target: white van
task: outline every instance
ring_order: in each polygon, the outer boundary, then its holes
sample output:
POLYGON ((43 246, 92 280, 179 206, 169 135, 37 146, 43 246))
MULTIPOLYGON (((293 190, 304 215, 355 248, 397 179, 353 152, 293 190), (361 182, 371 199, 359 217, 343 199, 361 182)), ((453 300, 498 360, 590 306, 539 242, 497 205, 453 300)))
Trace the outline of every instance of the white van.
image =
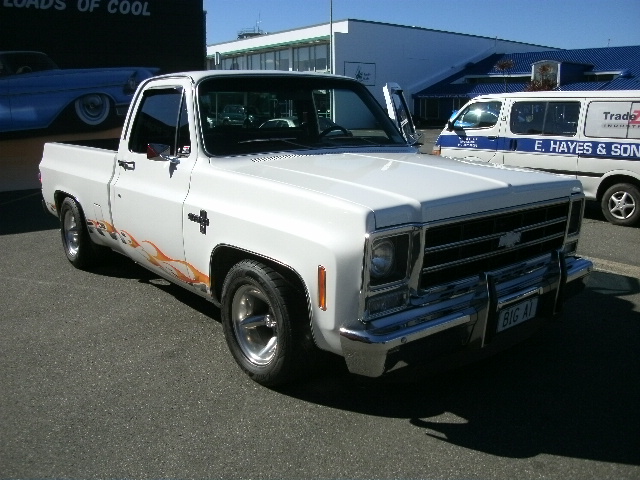
POLYGON ((640 90, 588 92, 529 92, 480 96, 473 99, 452 117, 436 141, 433 154, 530 168, 577 177, 582 183, 587 199, 599 201, 606 220, 618 225, 632 225, 640 221, 640 90))

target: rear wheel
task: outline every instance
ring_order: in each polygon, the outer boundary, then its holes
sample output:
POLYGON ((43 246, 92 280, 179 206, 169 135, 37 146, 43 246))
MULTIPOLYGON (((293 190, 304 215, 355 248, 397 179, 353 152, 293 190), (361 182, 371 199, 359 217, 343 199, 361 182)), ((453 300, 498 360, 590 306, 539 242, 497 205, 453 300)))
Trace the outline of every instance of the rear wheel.
POLYGON ((89 237, 86 221, 79 205, 72 198, 66 197, 62 203, 60 210, 61 234, 64 251, 67 258, 71 264, 80 269, 86 269, 97 264, 103 257, 104 247, 100 247, 94 244, 89 237))
POLYGON ((249 260, 245 260, 236 264, 229 272, 224 282, 222 294, 222 322, 227 344, 236 362, 254 381, 267 386, 275 386, 292 381, 304 371, 304 366, 308 365, 313 346, 310 340, 308 316, 305 303, 286 280, 277 272, 260 262, 249 260))
POLYGON ((606 219, 612 224, 628 226, 636 224, 640 219, 640 192, 636 186, 626 183, 623 183, 614 185, 605 191, 601 201, 601 209, 606 219))

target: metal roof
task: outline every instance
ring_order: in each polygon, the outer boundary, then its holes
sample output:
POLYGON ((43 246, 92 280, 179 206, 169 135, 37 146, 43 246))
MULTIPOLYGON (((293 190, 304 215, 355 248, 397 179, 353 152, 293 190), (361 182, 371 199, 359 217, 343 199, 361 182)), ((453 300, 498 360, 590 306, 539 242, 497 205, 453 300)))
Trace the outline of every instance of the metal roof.
POLYGON ((416 98, 461 97, 475 97, 479 95, 495 93, 507 93, 523 91, 530 78, 533 64, 540 61, 553 60, 564 63, 583 65, 585 73, 623 73, 612 80, 587 82, 588 81, 563 84, 555 89, 564 91, 587 90, 621 90, 640 89, 640 46, 627 46, 623 47, 614 47, 568 50, 548 50, 544 51, 507 54, 493 54, 474 64, 467 65, 462 71, 415 94, 416 98), (505 60, 513 60, 513 67, 506 72, 506 78, 511 77, 512 83, 488 83, 453 83, 467 77, 504 77, 503 73, 494 67, 497 63, 505 60))

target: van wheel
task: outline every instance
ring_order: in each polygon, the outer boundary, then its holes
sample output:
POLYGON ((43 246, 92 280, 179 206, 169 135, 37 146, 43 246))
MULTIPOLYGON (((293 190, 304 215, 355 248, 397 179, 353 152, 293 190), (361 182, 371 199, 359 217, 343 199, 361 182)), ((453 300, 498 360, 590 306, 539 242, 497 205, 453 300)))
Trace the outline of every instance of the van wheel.
POLYGON ((302 366, 309 358, 306 354, 309 344, 305 332, 310 329, 306 307, 300 300, 286 280, 276 271, 256 261, 245 260, 236 264, 229 272, 223 283, 221 316, 226 341, 235 360, 245 373, 258 383, 267 386, 274 386, 290 382, 303 372, 302 366))
POLYGON ((602 212, 607 220, 611 223, 617 225, 630 226, 636 224, 640 218, 640 192, 636 186, 626 183, 623 183, 614 185, 606 190, 602 198, 601 203, 602 212))
POLYGON ((71 198, 67 196, 62 203, 60 210, 61 234, 62 242, 65 254, 70 263, 75 267, 79 269, 87 269, 99 263, 104 257, 106 248, 94 244, 90 239, 84 216, 79 205, 71 198))

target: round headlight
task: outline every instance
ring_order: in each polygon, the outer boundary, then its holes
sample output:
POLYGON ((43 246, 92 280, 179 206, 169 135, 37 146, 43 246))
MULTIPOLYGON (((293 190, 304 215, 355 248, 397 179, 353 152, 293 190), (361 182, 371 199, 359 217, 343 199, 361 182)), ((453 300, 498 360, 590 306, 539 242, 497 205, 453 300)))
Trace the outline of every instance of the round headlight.
POLYGON ((395 258, 395 254, 394 245, 392 241, 388 239, 385 239, 374 242, 372 250, 371 271, 371 276, 377 279, 387 276, 393 269, 395 258))
POLYGON ((137 77, 135 72, 129 76, 129 77, 125 85, 125 92, 127 93, 131 93, 135 92, 139 82, 138 83, 137 77))

